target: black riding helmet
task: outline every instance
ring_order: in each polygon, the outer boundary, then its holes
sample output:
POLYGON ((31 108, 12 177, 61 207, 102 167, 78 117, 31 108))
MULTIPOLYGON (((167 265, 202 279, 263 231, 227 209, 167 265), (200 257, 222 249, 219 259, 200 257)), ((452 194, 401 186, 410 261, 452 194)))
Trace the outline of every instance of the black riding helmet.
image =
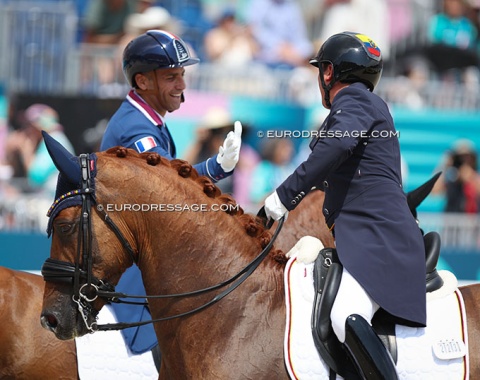
POLYGON ((383 68, 383 62, 380 49, 369 37, 358 33, 345 32, 333 35, 326 40, 315 57, 310 60, 310 64, 319 68, 322 87, 324 88, 326 105, 331 108, 330 97, 330 90, 337 81, 344 83, 348 83, 361 82, 366 84, 372 92, 380 80, 383 68), (334 77, 328 86, 324 83, 322 62, 332 64, 334 77))
POLYGON ((168 32, 160 30, 150 30, 132 40, 125 48, 123 54, 123 71, 126 78, 131 87, 137 88, 134 78, 136 74, 152 71, 157 69, 168 68, 182 67, 195 64, 201 61, 197 58, 192 58, 184 41, 180 38, 168 32))

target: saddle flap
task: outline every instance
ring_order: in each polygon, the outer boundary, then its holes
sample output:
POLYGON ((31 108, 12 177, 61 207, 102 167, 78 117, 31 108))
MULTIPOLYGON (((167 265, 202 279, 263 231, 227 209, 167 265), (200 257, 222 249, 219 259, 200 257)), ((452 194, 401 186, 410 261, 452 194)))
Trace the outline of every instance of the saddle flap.
POLYGON ((327 248, 321 251, 315 263, 313 271, 315 293, 314 298, 312 314, 312 332, 313 338, 316 348, 327 365, 336 373, 345 378, 353 379, 356 375, 356 371, 335 334, 331 325, 330 316, 331 311, 340 283, 342 275, 342 266, 339 262, 335 249, 327 248))

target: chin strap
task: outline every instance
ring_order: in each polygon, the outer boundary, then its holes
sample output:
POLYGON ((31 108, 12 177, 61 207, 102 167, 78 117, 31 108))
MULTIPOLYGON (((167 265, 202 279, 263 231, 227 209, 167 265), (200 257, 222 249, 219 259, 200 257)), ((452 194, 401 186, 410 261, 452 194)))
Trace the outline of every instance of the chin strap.
POLYGON ((335 79, 331 79, 333 80, 328 85, 325 83, 324 76, 323 64, 319 62, 319 72, 321 84, 324 91, 324 98, 326 107, 329 109, 331 108, 330 95, 330 91, 333 86, 334 82, 335 84, 335 79))

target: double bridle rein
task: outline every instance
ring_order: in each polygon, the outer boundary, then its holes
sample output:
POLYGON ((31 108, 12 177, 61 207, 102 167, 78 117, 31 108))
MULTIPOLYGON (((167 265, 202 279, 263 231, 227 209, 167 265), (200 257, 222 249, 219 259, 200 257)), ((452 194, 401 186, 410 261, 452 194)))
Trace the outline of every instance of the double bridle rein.
MULTIPOLYGON (((212 305, 225 297, 243 283, 256 269, 269 253, 283 225, 284 218, 280 219, 272 238, 265 248, 249 263, 241 270, 229 279, 213 286, 189 292, 166 295, 131 295, 114 291, 115 287, 107 282, 96 278, 93 274, 92 233, 91 215, 93 206, 96 202, 91 173, 91 165, 93 161, 88 154, 79 155, 82 178, 80 189, 63 194, 59 199, 63 200, 69 197, 76 196, 81 196, 81 215, 80 219, 77 249, 77 256, 74 264, 50 258, 46 259, 41 271, 45 281, 71 283, 73 278, 73 292, 72 299, 77 305, 78 310, 89 332, 119 330, 182 317, 196 313, 212 305), (158 298, 178 298, 195 296, 220 289, 229 286, 207 302, 198 307, 182 313, 150 320, 130 323, 123 322, 99 325, 95 322, 89 324, 88 319, 89 315, 93 315, 96 319, 98 313, 91 304, 99 297, 109 302, 120 303, 125 303, 144 306, 149 303, 125 301, 121 298, 139 299, 158 298)), ((115 234, 135 264, 136 261, 134 251, 120 230, 101 205, 97 205, 96 209, 101 214, 104 221, 115 234)), ((58 199, 52 207, 58 206, 58 199)))

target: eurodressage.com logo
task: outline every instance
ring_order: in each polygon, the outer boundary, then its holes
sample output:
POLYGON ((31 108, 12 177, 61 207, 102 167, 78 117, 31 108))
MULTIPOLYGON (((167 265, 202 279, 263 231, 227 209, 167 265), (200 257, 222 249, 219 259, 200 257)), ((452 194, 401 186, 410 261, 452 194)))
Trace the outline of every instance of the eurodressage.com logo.
POLYGON ((238 204, 188 204, 158 203, 148 204, 144 203, 140 204, 120 203, 109 203, 105 204, 100 204, 96 206, 99 211, 114 212, 122 212, 126 211, 135 212, 226 212, 239 211, 240 207, 238 204))
POLYGON ((400 131, 382 130, 371 130, 373 131, 359 130, 346 131, 336 130, 314 130, 310 131, 306 130, 268 130, 264 131, 257 131, 257 137, 262 138, 309 138, 307 139, 316 138, 385 138, 400 137, 400 131))

